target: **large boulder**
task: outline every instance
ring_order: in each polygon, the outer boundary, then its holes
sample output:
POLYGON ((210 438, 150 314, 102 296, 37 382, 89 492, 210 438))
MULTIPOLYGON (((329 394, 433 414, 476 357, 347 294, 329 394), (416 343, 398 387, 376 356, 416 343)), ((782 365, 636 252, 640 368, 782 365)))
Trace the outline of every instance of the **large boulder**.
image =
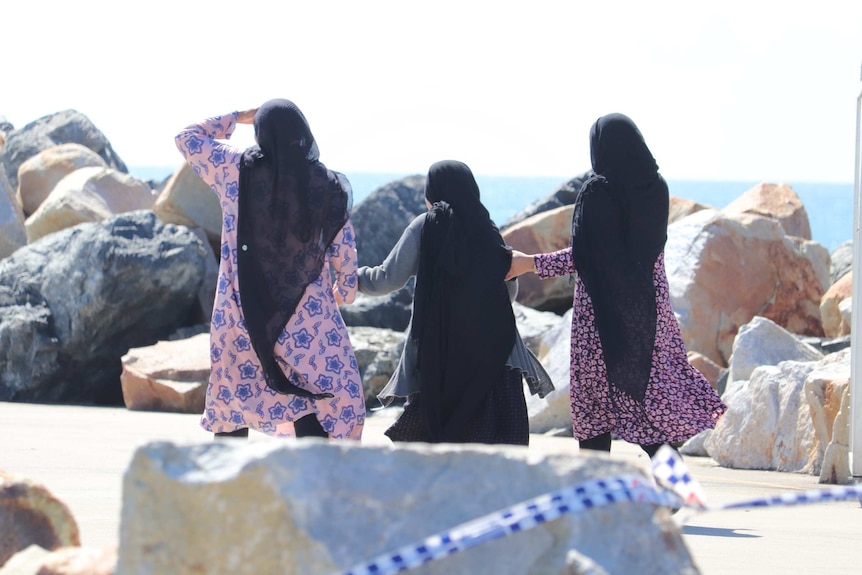
POLYGON ((698 351, 719 365, 727 366, 736 332, 756 315, 767 318, 794 334, 823 337, 820 315, 820 300, 829 283, 829 253, 821 244, 786 235, 778 220, 750 214, 731 214, 706 208, 669 225, 665 256, 671 301, 680 324, 683 338, 689 351, 698 351))
POLYGON ((86 167, 107 167, 106 162, 97 154, 85 146, 75 143, 68 143, 45 149, 23 162, 18 169, 18 177, 17 198, 23 209, 25 216, 33 214, 50 194, 58 182, 75 170, 86 167))
POLYGON ((130 349, 121 359, 122 369, 120 379, 125 407, 132 410, 163 411, 185 413, 203 413, 205 405, 205 396, 210 374, 210 337, 208 332, 181 339, 157 342, 153 345, 130 349))
POLYGON ((724 213, 737 214, 748 213, 776 219, 782 226, 787 235, 798 237, 808 240, 812 240, 809 219, 803 203, 789 184, 760 183, 747 191, 723 208, 724 213))
MULTIPOLYGON (((308 439, 288 442, 219 442, 188 446, 154 442, 138 449, 124 478, 117 573, 128 575, 167 573, 174 575, 256 573, 307 575, 342 573, 355 566, 520 502, 588 481, 624 475, 650 480, 643 468, 606 456, 537 455, 522 447, 411 444, 378 446, 308 439)), ((564 514, 418 566, 410 572, 418 575, 484 573, 520 575, 549 575, 569 572, 569 551, 574 550, 605 573, 657 573, 694 574, 699 572, 668 510, 641 502, 621 501, 600 505, 598 500, 590 509, 564 514)))
POLYGON ((413 175, 390 183, 374 191, 352 210, 351 219, 356 237, 358 260, 361 265, 373 266, 381 263, 395 245, 410 222, 418 215, 427 212, 424 197, 425 176, 413 175))
POLYGON ((825 447, 822 443, 831 430, 825 431, 835 418, 836 409, 832 400, 824 399, 827 395, 838 396, 837 392, 827 391, 825 382, 840 382, 849 377, 849 352, 845 350, 825 357, 819 361, 785 361, 775 365, 766 365, 756 368, 748 381, 741 380, 730 382, 722 398, 728 409, 705 440, 707 453, 720 465, 728 468, 771 470, 816 474, 820 473, 825 447), (819 395, 821 399, 817 400, 812 395, 819 395))
POLYGON ((43 485, 35 481, 7 474, 0 470, 0 567, 4 564, 10 557, 34 544, 48 550, 80 545, 79 528, 67 505, 60 500, 43 485))
POLYGON ((207 253, 199 238, 186 227, 162 224, 152 211, 136 211, 101 222, 78 225, 50 235, 19 250, 0 263, 0 371, 0 401, 79 401, 118 405, 122 402, 120 387, 121 358, 130 348, 150 345, 199 319, 198 291, 205 275, 207 253))
POLYGON ((220 253, 222 221, 222 211, 218 196, 200 177, 188 163, 183 163, 181 167, 170 177, 154 203, 153 210, 163 222, 201 228, 205 233, 210 244, 220 253))
POLYGON ((148 184, 129 175, 110 168, 94 166, 81 168, 72 172, 60 180, 34 213, 26 220, 25 224, 28 242, 33 242, 44 236, 81 223, 101 221, 121 213, 151 209, 156 199, 148 184))
POLYGON ((12 192, 12 188, 7 179, 5 173, 0 170, 0 259, 5 258, 27 243, 24 215, 20 205, 12 192))
POLYGON ((92 150, 102 158, 108 166, 124 173, 128 172, 127 167, 113 149, 109 141, 86 116, 74 110, 67 110, 43 117, 7 134, 7 141, 0 154, 0 162, 12 187, 17 190, 18 184, 18 170, 21 164, 31 157, 46 149, 62 144, 71 143, 78 143, 92 150))
POLYGON ((756 368, 766 365, 777 365, 783 361, 796 361, 807 362, 820 360, 825 356, 819 350, 798 338, 769 319, 757 316, 740 328, 734 340, 729 367, 729 381, 748 380, 756 368))
MULTIPOLYGON (((515 249, 528 254, 533 254, 557 251, 571 246, 571 232, 572 206, 562 206, 530 217, 506 229, 502 234, 504 241, 515 249)), ((517 301, 523 305, 545 311, 563 312, 572 306, 574 288, 568 276, 546 279, 541 279, 530 273, 519 276, 519 287, 517 301)))

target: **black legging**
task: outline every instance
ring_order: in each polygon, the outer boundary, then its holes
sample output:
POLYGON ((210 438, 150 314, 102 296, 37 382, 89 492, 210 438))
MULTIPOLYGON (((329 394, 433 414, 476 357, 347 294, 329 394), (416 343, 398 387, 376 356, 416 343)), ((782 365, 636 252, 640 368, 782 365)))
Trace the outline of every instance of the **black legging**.
MULTIPOLYGON (((611 433, 607 432, 586 440, 579 441, 579 445, 580 449, 592 450, 610 452, 611 448, 611 433)), ((639 445, 647 454, 651 459, 655 454, 665 443, 656 443, 658 444, 639 445)))
MULTIPOLYGON (((294 425, 296 437, 317 437, 328 438, 329 436, 322 427, 314 414, 309 414, 295 421, 294 425)), ((230 437, 247 438, 249 433, 248 428, 241 428, 231 432, 216 432, 214 437, 230 437)))

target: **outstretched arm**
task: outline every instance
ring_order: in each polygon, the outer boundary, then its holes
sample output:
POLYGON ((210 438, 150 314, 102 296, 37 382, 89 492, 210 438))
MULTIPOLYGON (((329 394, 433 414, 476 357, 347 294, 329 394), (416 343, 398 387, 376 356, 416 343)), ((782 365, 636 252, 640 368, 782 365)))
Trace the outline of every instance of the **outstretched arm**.
POLYGON ((537 271, 534 255, 529 255, 517 250, 512 250, 512 262, 508 273, 505 279, 508 280, 529 272, 536 273, 537 271))

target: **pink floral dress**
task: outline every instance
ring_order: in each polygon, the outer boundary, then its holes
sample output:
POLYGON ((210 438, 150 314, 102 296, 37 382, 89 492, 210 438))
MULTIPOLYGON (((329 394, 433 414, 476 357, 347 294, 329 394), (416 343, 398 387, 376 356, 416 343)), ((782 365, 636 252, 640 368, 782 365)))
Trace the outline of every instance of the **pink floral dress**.
POLYGON ((219 197, 223 216, 219 273, 211 324, 210 341, 211 371, 201 426, 209 432, 228 432, 247 427, 275 436, 294 436, 293 421, 313 413, 332 439, 361 439, 366 413, 361 378, 347 330, 333 295, 333 286, 322 278, 334 271, 337 290, 346 303, 353 302, 357 287, 357 259, 353 229, 349 219, 330 245, 322 275, 309 285, 276 345, 276 356, 289 381, 314 393, 332 393, 333 398, 318 400, 276 393, 265 384, 262 367, 252 347, 244 321, 236 271, 239 164, 243 151, 218 140, 228 140, 235 129, 238 114, 234 112, 185 127, 176 137, 176 144, 186 160, 219 197))
MULTIPOLYGON (((621 393, 611 394, 599 336, 596 326, 592 302, 580 278, 576 278, 572 322, 570 381, 570 398, 574 437, 579 440, 587 440, 610 431, 627 442, 643 445, 683 442, 703 430, 713 427, 727 408, 702 374, 689 364, 685 347, 678 324, 670 303, 669 290, 662 252, 654 263, 653 280, 656 289, 657 325, 650 378, 643 403, 621 393)), ((543 279, 575 273, 571 247, 559 251, 535 256, 537 275, 543 279)))

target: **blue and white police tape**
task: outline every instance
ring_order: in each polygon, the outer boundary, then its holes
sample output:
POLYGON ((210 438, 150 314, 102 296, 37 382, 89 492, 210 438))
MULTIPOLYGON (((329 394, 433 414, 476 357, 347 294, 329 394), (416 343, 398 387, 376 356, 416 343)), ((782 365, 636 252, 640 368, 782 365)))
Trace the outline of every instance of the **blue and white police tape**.
POLYGON ((385 553, 345 571, 342 575, 389 575, 417 567, 427 562, 440 559, 490 540, 501 538, 558 518, 565 514, 625 501, 643 503, 673 508, 686 508, 693 511, 733 509, 752 507, 783 506, 862 498, 862 486, 849 486, 780 495, 715 506, 708 506, 699 484, 693 479, 676 451, 666 445, 652 458, 652 470, 657 487, 643 477, 631 475, 592 480, 539 496, 465 523, 389 553, 385 553))

